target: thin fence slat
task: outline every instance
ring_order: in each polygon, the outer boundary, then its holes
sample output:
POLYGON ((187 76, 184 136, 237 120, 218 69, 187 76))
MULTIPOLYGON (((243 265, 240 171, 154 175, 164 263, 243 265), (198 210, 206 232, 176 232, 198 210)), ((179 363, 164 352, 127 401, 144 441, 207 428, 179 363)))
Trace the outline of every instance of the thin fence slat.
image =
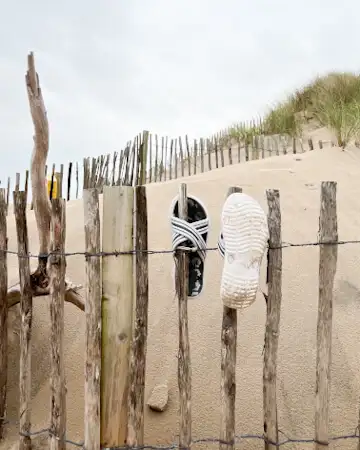
POLYGON ((204 142, 203 138, 200 138, 200 159, 201 169, 201 173, 205 172, 204 171, 204 142))
POLYGON ((212 153, 212 147, 210 139, 207 139, 206 147, 208 158, 208 170, 211 171, 212 169, 212 163, 211 159, 212 153))
POLYGON ((193 155, 194 161, 194 175, 196 175, 197 171, 197 163, 198 147, 197 141, 198 140, 194 139, 194 157, 193 155))
POLYGON ((67 201, 70 201, 71 191, 71 185, 72 167, 72 162, 69 162, 68 170, 67 187, 67 201))
POLYGON ((52 208, 51 223, 52 235, 51 252, 61 253, 58 255, 52 254, 49 259, 50 273, 50 292, 51 298, 50 307, 51 329, 51 371, 50 382, 51 400, 50 423, 50 450, 64 450, 66 447, 65 441, 66 427, 66 396, 65 373, 64 348, 64 314, 66 260, 64 254, 65 249, 66 227, 66 208, 64 199, 58 197, 52 200, 52 208))
POLYGON ((152 178, 153 164, 153 147, 152 145, 153 141, 152 137, 153 138, 152 134, 149 134, 149 163, 150 161, 149 168, 149 183, 152 183, 152 178))
POLYGON ((144 130, 143 132, 142 141, 142 146, 140 147, 142 151, 141 150, 140 159, 140 174, 141 172, 140 180, 140 184, 142 185, 146 183, 147 167, 148 155, 149 135, 149 131, 144 130))
POLYGON ((155 182, 159 181, 158 180, 158 176, 159 162, 158 157, 159 159, 159 151, 158 140, 158 136, 159 135, 155 134, 155 173, 154 178, 155 176, 155 182))
POLYGON ((0 189, 0 439, 4 438, 4 425, 6 418, 7 383, 8 351, 8 317, 7 294, 8 279, 7 256, 7 224, 6 215, 7 211, 6 198, 6 190, 3 188, 0 189))
MULTIPOLYGON (((56 196, 55 198, 62 198, 61 195, 61 174, 60 172, 56 172, 55 175, 57 189, 56 192, 56 196)), ((52 197, 54 198, 54 196, 52 197)))
POLYGON ((95 188, 96 186, 96 175, 98 163, 98 159, 93 157, 92 159, 91 157, 90 181, 88 187, 89 188, 95 188))
POLYGON ((268 295, 266 301, 267 313, 266 317, 264 355, 263 376, 263 400, 264 424, 265 450, 276 450, 279 439, 278 430, 276 388, 278 343, 280 331, 280 318, 282 295, 282 276, 281 221, 280 199, 278 190, 267 190, 269 239, 267 282, 268 286, 268 295))
POLYGON ((115 180, 116 170, 116 165, 118 154, 118 152, 114 152, 113 154, 112 165, 112 172, 111 176, 112 176, 111 182, 111 186, 115 186, 116 182, 115 180))
POLYGON ((60 171, 59 182, 58 189, 59 195, 58 193, 58 198, 63 198, 63 187, 64 169, 64 164, 60 164, 60 171))
POLYGON ((25 175, 25 184, 24 188, 26 196, 26 199, 28 199, 28 190, 29 174, 29 170, 26 170, 25 175))
POLYGON ((10 197, 10 184, 11 182, 10 177, 8 177, 7 182, 7 191, 6 196, 7 214, 8 214, 9 203, 10 197))
POLYGON ((228 146, 228 153, 229 165, 232 165, 233 164, 232 155, 232 149, 231 142, 228 146))
MULTIPOLYGON (((176 262, 176 290, 178 298, 179 322, 179 342, 178 365, 178 381, 180 414, 179 421, 179 448, 185 450, 190 449, 191 441, 191 430, 192 426, 191 421, 191 371, 190 348, 188 325, 188 309, 187 305, 188 297, 188 256, 186 252, 182 250, 177 250, 175 254, 176 262)), ((180 219, 187 220, 187 212, 188 208, 187 201, 187 193, 186 184, 182 183, 179 191, 178 210, 180 219)))
POLYGON ((179 152, 181 164, 181 176, 184 177, 185 170, 184 157, 182 143, 181 137, 179 135, 179 152))
POLYGON ((31 342, 32 320, 32 293, 30 277, 30 270, 28 244, 28 234, 26 214, 26 196, 24 191, 14 191, 14 209, 16 225, 18 249, 18 257, 19 273, 21 297, 20 302, 21 324, 20 333, 20 380, 19 387, 20 391, 19 426, 20 437, 19 446, 19 450, 31 450, 31 440, 29 436, 31 429, 31 414, 30 410, 31 394, 31 342))
MULTIPOLYGON (((219 450, 234 450, 235 446, 235 411, 236 389, 236 358, 237 336, 237 310, 228 307, 224 305, 223 310, 221 337, 221 376, 220 387, 221 409, 220 439, 219 450)), ((226 196, 230 196, 233 193, 242 192, 241 187, 230 187, 226 196)))
POLYGON ((52 169, 51 177, 50 194, 50 201, 53 197, 54 182, 55 176, 55 164, 53 164, 52 169))
MULTIPOLYGON (((84 447, 87 450, 98 450, 100 447, 100 383, 101 361, 101 265, 100 256, 92 256, 86 258, 86 283, 85 306, 85 402, 84 428, 85 432, 84 447)), ((84 213, 85 247, 87 253, 94 254, 99 254, 101 250, 100 241, 99 192, 95 189, 83 191, 84 213)))
POLYGON ((187 155, 188 165, 188 174, 186 175, 190 176, 191 174, 191 160, 190 149, 188 137, 186 134, 185 138, 185 142, 187 155))
POLYGON ((224 167, 225 166, 224 157, 224 153, 223 144, 221 140, 218 141, 219 143, 220 156, 221 162, 221 167, 224 167))
MULTIPOLYGON (((131 342, 133 325, 133 255, 124 254, 119 256, 111 255, 102 257, 102 350, 101 383, 101 447, 123 447, 126 443, 128 424, 128 394, 130 387, 129 367, 131 342), (121 292, 121 301, 119 301, 119 292, 121 292)), ((115 250, 122 252, 129 252, 133 250, 133 222, 134 188, 129 186, 105 187, 103 197, 103 219, 102 252, 111 252, 115 250)))
POLYGON ((148 239, 147 205, 146 190, 144 186, 138 186, 135 191, 136 231, 135 245, 136 251, 136 296, 135 325, 131 361, 131 378, 129 408, 129 426, 128 445, 133 446, 140 446, 144 445, 144 404, 145 382, 146 356, 147 344, 148 322, 149 285, 148 272, 148 239))
POLYGON ((336 243, 338 239, 337 208, 336 200, 337 186, 336 182, 323 182, 321 186, 321 202, 319 224, 319 238, 320 246, 319 269, 319 294, 317 328, 317 343, 316 376, 315 419, 315 432, 316 450, 328 448, 329 444, 329 417, 330 383, 332 340, 333 291, 337 264, 338 245, 325 245, 329 242, 336 243))
POLYGON ((165 142, 165 152, 164 169, 164 178, 165 182, 167 180, 168 162, 168 138, 166 135, 165 142))
POLYGON ((214 139, 214 143, 215 157, 216 168, 220 167, 219 166, 218 148, 218 141, 215 137, 214 139))
POLYGON ((164 146, 164 137, 162 137, 161 140, 161 159, 159 171, 160 171, 160 183, 162 180, 165 166, 164 157, 164 151, 165 153, 164 146))
POLYGON ((78 199, 79 187, 79 175, 78 162, 76 162, 76 199, 78 199))
POLYGON ((120 152, 118 170, 118 176, 116 184, 116 186, 118 186, 122 185, 124 181, 124 177, 126 173, 126 167, 124 170, 124 165, 126 164, 128 151, 128 147, 124 147, 126 148, 120 152))
POLYGON ((138 154, 138 137, 136 136, 133 143, 132 149, 130 154, 131 156, 130 176, 129 183, 127 183, 131 186, 132 186, 136 177, 136 171, 135 173, 136 167, 136 161, 138 154))
POLYGON ((170 146, 170 153, 169 170, 169 179, 172 180, 172 170, 173 154, 173 139, 171 139, 170 146))
POLYGON ((175 155, 174 162, 174 169, 175 173, 174 174, 176 180, 178 177, 178 162, 177 145, 177 139, 175 139, 174 142, 174 157, 175 155))
POLYGON ((16 173, 15 186, 15 191, 19 191, 20 189, 20 173, 16 173))
POLYGON ((249 146, 248 142, 245 142, 245 161, 248 162, 249 160, 249 146))
POLYGON ((238 139, 238 144, 237 148, 238 152, 237 150, 238 158, 238 163, 242 162, 241 161, 241 141, 242 140, 238 139))
POLYGON ((261 156, 262 159, 266 158, 265 157, 265 151, 264 136, 261 135, 259 139, 260 139, 261 156))
POLYGON ((124 159, 124 180, 123 184, 125 184, 125 185, 130 183, 129 179, 130 175, 130 161, 132 150, 131 141, 127 146, 125 150, 124 159))
POLYGON ((104 154, 103 161, 104 161, 101 172, 101 179, 99 188, 99 193, 102 193, 103 191, 103 187, 109 185, 109 172, 110 158, 110 154, 108 154, 107 153, 106 158, 104 154))

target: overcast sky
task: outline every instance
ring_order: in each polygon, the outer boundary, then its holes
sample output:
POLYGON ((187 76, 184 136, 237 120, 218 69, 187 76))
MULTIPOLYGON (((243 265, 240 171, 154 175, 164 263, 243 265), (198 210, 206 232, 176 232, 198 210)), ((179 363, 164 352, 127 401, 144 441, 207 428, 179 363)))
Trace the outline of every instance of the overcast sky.
POLYGON ((1 151, 0 178, 4 183, 6 177, 28 168, 31 154, 33 129, 24 82, 28 52, 34 51, 50 125, 50 149, 49 162, 63 163, 118 150, 144 128, 154 133, 176 137, 186 133, 193 137, 207 136, 237 121, 250 119, 266 110, 272 103, 317 74, 332 70, 358 70, 360 65, 359 47, 360 7, 357 0, 301 0, 193 0, 85 0, 50 2, 44 0, 5 2, 0 11, 0 147, 1 151))

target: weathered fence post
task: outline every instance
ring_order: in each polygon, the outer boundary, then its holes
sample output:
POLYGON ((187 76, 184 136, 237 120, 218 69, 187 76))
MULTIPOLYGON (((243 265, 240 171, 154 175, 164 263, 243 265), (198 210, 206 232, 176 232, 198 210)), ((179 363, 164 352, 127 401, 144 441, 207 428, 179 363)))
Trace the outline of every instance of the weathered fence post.
POLYGON ((20 340, 20 381, 19 385, 20 391, 20 409, 19 407, 20 421, 19 431, 20 433, 19 450, 31 450, 31 444, 30 434, 31 420, 30 406, 31 396, 31 341, 32 319, 32 294, 30 278, 30 271, 28 251, 28 235, 26 215, 26 195, 24 191, 14 191, 14 208, 17 234, 19 274, 21 295, 20 306, 21 317, 20 340))
POLYGON ((140 183, 138 184, 145 184, 146 182, 146 177, 147 159, 148 155, 149 137, 149 132, 147 131, 143 131, 142 147, 141 145, 140 147, 141 151, 140 158, 140 183))
POLYGON ((152 178, 153 178, 152 173, 153 169, 152 171, 153 164, 152 162, 153 160, 152 143, 153 142, 152 138, 152 134, 149 134, 149 163, 150 161, 149 168, 149 183, 152 183, 152 178))
POLYGON ((65 439, 66 429, 66 396, 65 373, 64 350, 64 314, 66 261, 65 256, 66 223, 65 200, 60 198, 54 198, 52 202, 51 226, 52 234, 51 253, 49 262, 50 268, 50 289, 51 301, 50 306, 51 328, 51 374, 50 378, 51 400, 50 439, 50 450, 64 450, 66 447, 65 439))
POLYGON ((8 335, 8 329, 7 320, 8 316, 7 297, 8 274, 7 265, 7 225, 6 216, 7 212, 6 197, 6 192, 4 188, 0 188, 0 193, 0 439, 4 438, 4 424, 6 411, 7 385, 8 335))
POLYGON ((155 170, 154 179, 156 183, 158 180, 158 176, 159 160, 158 162, 159 154, 158 136, 156 133, 155 138, 155 170))
POLYGON ((68 171, 67 188, 67 201, 71 200, 70 199, 71 193, 71 185, 72 167, 72 162, 69 162, 68 171))
POLYGON ((58 189, 59 195, 58 193, 58 198, 63 198, 63 188, 64 170, 64 164, 60 164, 59 182, 58 189))
POLYGON ((102 357, 101 378, 101 447, 120 447, 126 444, 128 424, 128 394, 130 387, 129 372, 130 350, 132 335, 133 311, 133 246, 133 222, 134 188, 126 186, 118 187, 105 187, 103 197, 103 237, 102 248, 103 252, 129 252, 130 254, 111 255, 103 256, 102 265, 102 357))
MULTIPOLYGON (((179 399, 180 412, 179 431, 179 450, 190 450, 191 440, 191 371, 190 348, 188 325, 188 312, 187 308, 188 296, 188 256, 185 250, 177 250, 175 254, 176 262, 176 290, 178 298, 179 316, 179 342, 178 365, 178 377, 179 399)), ((180 186, 178 203, 179 219, 187 220, 187 193, 186 184, 182 183, 180 186)))
MULTIPOLYGON (((235 447, 235 411, 236 389, 236 357, 237 335, 237 310, 223 305, 223 313, 221 335, 221 374, 220 387, 221 409, 220 439, 219 450, 233 450, 235 447)), ((232 187, 228 189, 227 197, 234 193, 242 193, 241 187, 232 187)))
POLYGON ((78 162, 76 162, 76 199, 78 199, 79 185, 79 177, 78 162))
POLYGON ((277 448, 278 438, 277 403, 276 389, 277 367, 277 355, 280 330, 280 320, 282 293, 282 265, 281 216, 279 190, 266 190, 268 206, 269 245, 268 266, 268 297, 266 302, 267 310, 265 333, 264 359, 263 374, 263 402, 265 450, 272 450, 277 448))
POLYGON ((84 214, 85 244, 85 249, 88 254, 86 257, 86 286, 85 309, 86 330, 85 333, 85 406, 84 425, 85 427, 84 450, 98 450, 100 447, 100 383, 101 361, 101 294, 100 237, 99 198, 99 194, 97 189, 83 190, 84 214))
POLYGON ((7 216, 8 214, 9 203, 10 195, 10 177, 8 177, 7 184, 6 202, 7 206, 7 216))
POLYGON ((26 198, 28 198, 28 186, 29 174, 29 170, 26 170, 25 175, 25 184, 24 191, 25 189, 26 198))
POLYGON ((135 237, 136 263, 136 300, 135 325, 131 359, 131 379, 129 403, 129 425, 128 446, 140 446, 144 445, 144 402, 145 380, 146 356, 147 344, 148 322, 149 283, 148 276, 148 233, 147 210, 146 188, 143 186, 138 186, 135 191, 136 231, 135 237))
POLYGON ((19 191, 20 189, 20 173, 16 173, 15 186, 15 191, 19 191))
POLYGON ((320 450, 328 447, 329 432, 328 428, 329 424, 330 377, 332 338, 333 293, 334 281, 337 263, 337 244, 329 244, 338 242, 337 210, 336 199, 336 182, 323 182, 321 186, 321 201, 319 225, 320 258, 319 261, 319 296, 317 330, 316 386, 315 429, 315 446, 316 450, 320 450))
POLYGON ((52 198, 58 198, 56 199, 62 198, 61 185, 62 185, 61 176, 61 172, 55 172, 56 186, 56 196, 53 195, 52 198))

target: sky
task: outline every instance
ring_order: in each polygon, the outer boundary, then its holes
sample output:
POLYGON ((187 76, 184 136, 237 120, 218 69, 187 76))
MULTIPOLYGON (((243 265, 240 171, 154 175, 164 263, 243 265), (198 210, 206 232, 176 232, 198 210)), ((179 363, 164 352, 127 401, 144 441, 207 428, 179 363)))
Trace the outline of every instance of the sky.
POLYGON ((0 19, 0 146, 1 152, 0 179, 3 185, 9 175, 14 181, 16 172, 23 173, 30 165, 33 129, 25 85, 27 54, 33 50, 50 126, 50 149, 48 162, 57 164, 80 161, 86 156, 97 156, 122 149, 126 143, 143 130, 172 138, 187 134, 192 138, 206 137, 238 121, 250 120, 268 109, 276 102, 317 75, 333 70, 359 70, 360 62, 359 50, 360 4, 355 0, 304 0, 297 2, 286 0, 171 0, 84 0, 53 2, 42 0, 5 2, 0 19))

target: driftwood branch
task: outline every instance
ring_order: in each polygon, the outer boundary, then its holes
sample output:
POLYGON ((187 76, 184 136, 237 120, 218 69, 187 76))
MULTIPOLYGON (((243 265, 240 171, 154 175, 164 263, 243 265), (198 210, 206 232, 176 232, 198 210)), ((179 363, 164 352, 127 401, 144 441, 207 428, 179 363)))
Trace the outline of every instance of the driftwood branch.
MULTIPOLYGON (((26 75, 26 84, 30 110, 35 132, 34 138, 34 146, 31 161, 31 182, 34 210, 36 222, 38 230, 40 247, 39 250, 40 255, 46 255, 49 253, 50 239, 50 230, 51 208, 50 201, 48 197, 45 182, 45 167, 49 149, 49 129, 46 111, 39 82, 39 78, 35 68, 34 56, 32 52, 28 55, 28 69, 26 75)), ((37 271, 32 276, 33 280, 37 274, 36 280, 40 286, 47 286, 49 282, 46 270, 47 260, 47 256, 39 256, 39 265, 37 271)))
MULTIPOLYGON (((73 304, 77 307, 83 311, 85 311, 85 307, 83 298, 78 292, 82 287, 82 285, 75 285, 69 281, 67 281, 65 291, 65 301, 73 304)), ((20 303, 21 296, 20 289, 20 285, 18 284, 8 290, 7 297, 7 305, 8 309, 20 303)), ((38 297, 43 296, 50 295, 50 287, 42 288, 34 285, 32 293, 33 297, 38 297)))
MULTIPOLYGON (((46 184, 46 164, 49 148, 49 126, 45 107, 40 86, 38 75, 35 68, 34 56, 32 52, 28 56, 28 67, 25 79, 31 115, 34 127, 34 146, 31 161, 31 181, 33 204, 39 239, 39 249, 38 266, 35 272, 30 275, 30 279, 32 295, 34 297, 49 295, 50 291, 49 277, 47 268, 50 243, 51 204, 48 196, 46 184)), ((82 286, 67 281, 65 287, 65 301, 72 303, 83 311, 85 310, 84 302, 81 296, 78 292, 82 286)), ((9 308, 21 302, 20 284, 9 289, 7 295, 7 305, 9 308)))

